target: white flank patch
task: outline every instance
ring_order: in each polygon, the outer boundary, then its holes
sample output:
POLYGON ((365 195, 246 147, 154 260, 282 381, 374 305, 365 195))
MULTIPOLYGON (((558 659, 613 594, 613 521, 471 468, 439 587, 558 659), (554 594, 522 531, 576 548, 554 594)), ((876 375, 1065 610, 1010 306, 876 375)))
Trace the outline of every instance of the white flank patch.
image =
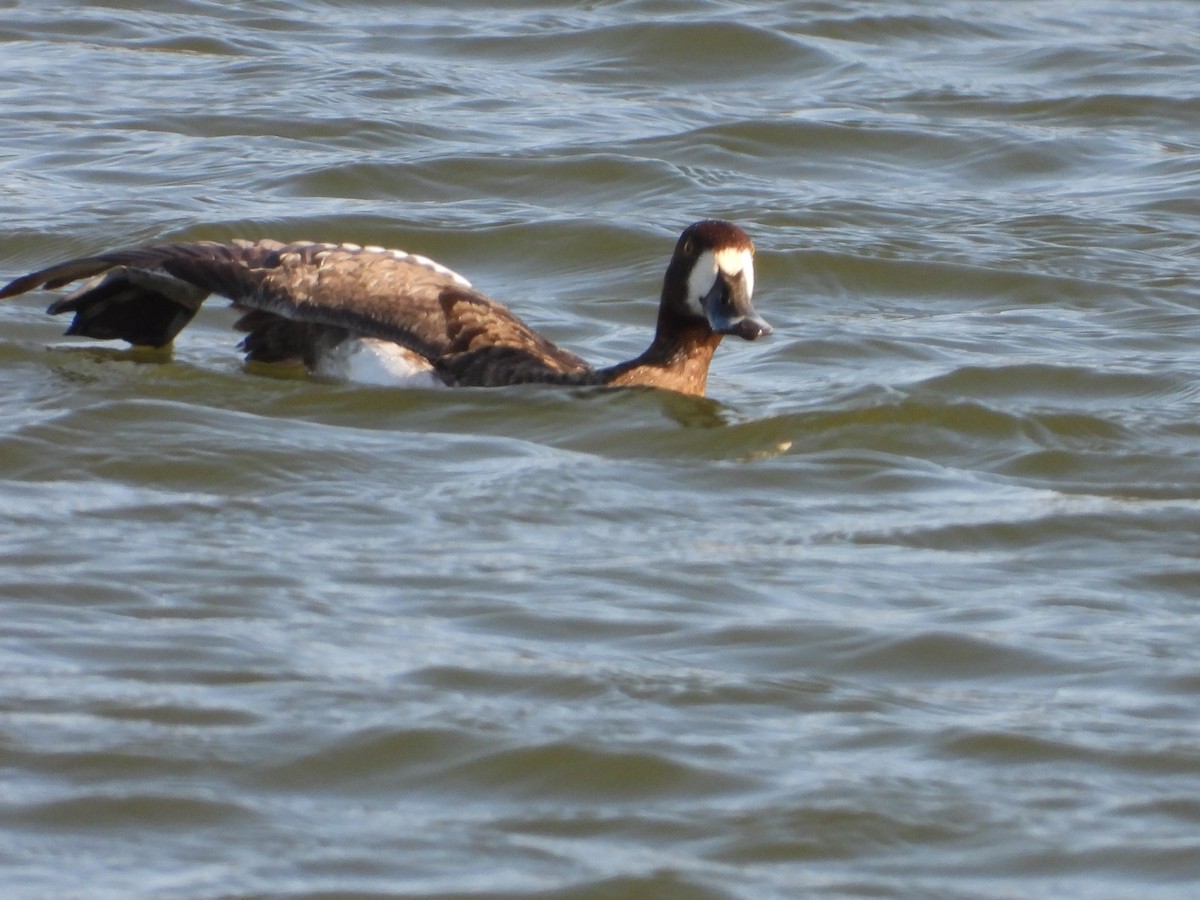
POLYGON ((422 357, 392 342, 370 338, 360 338, 343 341, 318 361, 315 371, 318 376, 370 385, 416 387, 446 387, 443 381, 434 374, 430 363, 422 357))

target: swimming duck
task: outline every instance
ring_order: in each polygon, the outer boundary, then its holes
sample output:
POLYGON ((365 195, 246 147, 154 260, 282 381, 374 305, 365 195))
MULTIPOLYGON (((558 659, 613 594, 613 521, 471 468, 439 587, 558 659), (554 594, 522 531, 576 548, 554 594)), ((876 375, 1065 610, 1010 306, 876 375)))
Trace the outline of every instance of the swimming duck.
POLYGON ((533 331, 505 307, 473 288, 465 278, 426 257, 381 247, 305 242, 283 243, 274 240, 173 243, 111 252, 64 262, 16 279, 0 290, 0 300, 38 288, 55 289, 80 279, 90 280, 49 307, 49 314, 74 313, 66 333, 160 348, 171 343, 211 293, 228 298, 242 314, 234 327, 247 334, 239 346, 249 362, 301 361, 312 373, 377 381, 373 371, 391 380, 455 386, 495 386, 525 383, 656 387, 702 397, 712 355, 725 334, 753 341, 773 331, 752 307, 754 247, 746 231, 726 221, 705 219, 683 230, 665 273, 655 334, 648 349, 633 360, 597 369, 533 331))

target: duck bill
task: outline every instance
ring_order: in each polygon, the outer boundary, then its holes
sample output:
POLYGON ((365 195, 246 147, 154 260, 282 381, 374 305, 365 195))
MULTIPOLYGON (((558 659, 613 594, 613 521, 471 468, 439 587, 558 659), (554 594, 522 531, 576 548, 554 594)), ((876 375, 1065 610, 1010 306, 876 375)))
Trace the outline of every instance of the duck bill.
POLYGON ((716 334, 733 335, 746 340, 754 340, 772 334, 773 328, 756 313, 752 305, 750 292, 745 277, 741 274, 730 276, 720 273, 712 289, 702 299, 702 306, 710 326, 716 334))

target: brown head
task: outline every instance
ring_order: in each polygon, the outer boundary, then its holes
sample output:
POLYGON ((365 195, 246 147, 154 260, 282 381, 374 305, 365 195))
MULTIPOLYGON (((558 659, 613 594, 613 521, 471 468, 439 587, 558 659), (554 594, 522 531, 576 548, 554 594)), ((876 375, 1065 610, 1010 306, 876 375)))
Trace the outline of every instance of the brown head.
POLYGON ((747 340, 754 340, 772 333, 772 327, 756 313, 752 305, 754 282, 754 246, 746 232, 734 224, 719 220, 704 220, 689 226, 680 236, 664 280, 660 316, 668 317, 677 326, 703 323, 716 335, 734 335, 747 340))
POLYGON ((623 386, 641 385, 666 389, 703 397, 709 365, 715 350, 724 335, 734 335, 750 341, 771 333, 772 329, 755 311, 751 303, 754 284, 753 245, 745 230, 722 220, 704 220, 687 227, 679 238, 664 279, 656 332, 650 347, 636 359, 592 374, 599 383, 623 386))

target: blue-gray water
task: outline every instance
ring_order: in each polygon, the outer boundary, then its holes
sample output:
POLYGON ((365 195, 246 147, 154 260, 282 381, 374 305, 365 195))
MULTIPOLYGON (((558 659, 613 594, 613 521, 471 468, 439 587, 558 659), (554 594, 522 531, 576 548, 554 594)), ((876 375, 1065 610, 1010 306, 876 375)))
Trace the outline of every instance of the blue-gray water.
POLYGON ((166 358, 62 338, 41 294, 0 305, 0 879, 5 897, 952 898, 1188 898, 1200 880, 1200 9, 1192 2, 671 2, 390 4, 336 0, 234 4, 178 0, 70 4, 0 1, 0 277, 115 246, 162 240, 267 236, 383 244, 426 254, 459 270, 561 343, 601 363, 628 357, 647 342, 660 275, 679 229, 705 215, 737 220, 758 243, 758 308, 777 332, 756 344, 728 341, 717 354, 707 403, 644 392, 383 390, 244 371, 227 309, 214 301, 166 358))

